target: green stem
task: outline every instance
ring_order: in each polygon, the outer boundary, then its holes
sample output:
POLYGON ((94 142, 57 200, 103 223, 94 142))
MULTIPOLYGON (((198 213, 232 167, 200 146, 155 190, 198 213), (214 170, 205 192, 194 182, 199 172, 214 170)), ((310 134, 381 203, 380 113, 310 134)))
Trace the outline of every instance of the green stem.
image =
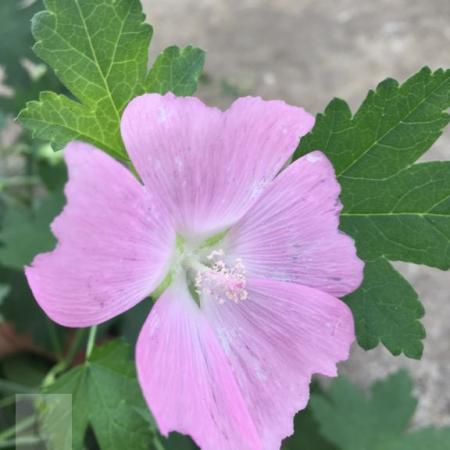
POLYGON ((44 388, 54 383, 56 376, 61 373, 65 370, 66 366, 64 361, 61 361, 53 367, 48 373, 45 377, 42 382, 42 387, 44 388))
POLYGON ((93 350, 95 344, 95 340, 97 331, 97 326, 94 326, 90 328, 89 334, 86 351, 86 359, 89 359, 93 350))
POLYGON ((152 442, 155 449, 156 450, 165 450, 165 449, 162 443, 157 435, 154 435, 152 442))
POLYGON ((71 364, 79 348, 84 336, 85 329, 77 329, 75 336, 67 353, 65 357, 48 372, 42 383, 42 386, 45 387, 50 385, 54 382, 56 377, 61 373, 65 371, 71 364))
POLYGON ((152 443, 155 450, 165 450, 165 448, 161 441, 159 436, 158 434, 158 430, 156 426, 152 420, 150 423, 149 421, 149 427, 153 436, 152 439, 152 443))

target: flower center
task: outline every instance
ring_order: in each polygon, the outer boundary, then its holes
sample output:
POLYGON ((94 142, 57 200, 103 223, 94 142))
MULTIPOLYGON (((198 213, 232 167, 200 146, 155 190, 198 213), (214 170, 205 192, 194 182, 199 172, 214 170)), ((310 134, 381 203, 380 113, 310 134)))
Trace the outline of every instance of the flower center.
POLYGON ((225 233, 221 234, 210 239, 201 245, 190 243, 177 236, 177 245, 173 257, 171 267, 165 278, 151 295, 153 299, 157 299, 176 278, 181 275, 186 278, 191 295, 199 306, 201 296, 205 296, 223 304, 228 300, 237 303, 248 298, 246 270, 241 258, 237 258, 232 261, 227 258, 223 249, 213 249, 220 241, 225 233))
POLYGON ((201 265, 202 267, 197 267, 197 272, 195 278, 195 288, 198 294, 203 294, 211 297, 221 304, 225 303, 226 300, 230 300, 236 303, 243 300, 247 299, 248 295, 246 288, 246 274, 245 267, 240 258, 236 259, 233 265, 227 264, 224 260, 224 251, 220 249, 211 252, 207 257, 210 266, 201 265))
POLYGON ((205 295, 213 299, 222 304, 229 300, 235 303, 245 300, 248 296, 246 288, 246 280, 245 267, 241 259, 237 258, 232 265, 226 263, 224 258, 226 253, 220 248, 219 250, 214 250, 207 256, 204 264, 200 262, 197 258, 191 256, 185 260, 185 265, 188 275, 192 277, 194 291, 198 296, 205 295))

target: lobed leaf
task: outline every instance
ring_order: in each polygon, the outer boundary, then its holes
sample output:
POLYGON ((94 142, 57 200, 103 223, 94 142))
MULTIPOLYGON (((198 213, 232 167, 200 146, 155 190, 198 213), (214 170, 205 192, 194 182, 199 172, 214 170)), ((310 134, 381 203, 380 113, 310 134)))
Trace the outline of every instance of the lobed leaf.
POLYGON ((92 427, 100 448, 111 450, 122 450, 126 448, 147 450, 152 436, 148 422, 138 410, 146 408, 136 377, 134 365, 130 358, 130 347, 122 341, 114 341, 94 350, 90 358, 84 365, 78 366, 62 376, 54 383, 45 389, 44 393, 53 394, 72 394, 72 433, 74 450, 83 448, 83 443, 88 426, 92 427))
POLYGON ((450 441, 450 428, 439 429, 427 428, 407 435, 402 439, 387 443, 381 448, 376 450, 425 450, 423 449, 432 450, 448 450, 450 441))
POLYGON ((423 317, 424 309, 416 293, 412 287, 392 265, 383 256, 372 261, 366 261, 364 272, 364 280, 361 287, 355 292, 347 296, 345 300, 352 310, 355 317, 356 333, 360 345, 366 349, 374 348, 380 340, 395 356, 403 353, 407 356, 414 358, 422 354, 423 348, 422 340, 425 336, 425 329, 417 319, 423 317))
POLYGON ((359 344, 366 349, 374 348, 380 341, 395 355, 402 352, 413 358, 420 358, 423 348, 421 341, 426 335, 418 320, 423 316, 423 308, 419 305, 417 296, 408 284, 387 261, 402 261, 424 264, 446 270, 450 268, 450 162, 413 163, 434 143, 450 120, 447 110, 450 106, 450 71, 438 70, 434 72, 424 68, 400 86, 395 80, 388 79, 379 84, 376 90, 370 92, 354 116, 343 100, 335 99, 328 105, 324 113, 318 115, 315 127, 302 141, 296 152, 295 158, 316 149, 322 149, 333 163, 342 189, 341 199, 344 206, 341 221, 341 229, 355 238, 359 256, 366 261, 365 279, 360 289, 346 299, 354 313, 359 344))
POLYGON ((204 51, 190 47, 183 50, 173 47, 167 49, 157 60, 152 70, 147 75, 147 55, 153 29, 146 23, 139 0, 44 0, 47 10, 39 13, 33 19, 33 33, 37 41, 34 49, 37 55, 52 67, 59 78, 75 97, 71 98, 51 92, 43 92, 38 101, 30 102, 20 114, 19 119, 23 125, 33 131, 33 137, 51 141, 56 149, 62 148, 67 142, 77 139, 91 143, 117 158, 128 159, 119 132, 120 118, 124 108, 132 98, 145 92, 161 92, 173 91, 179 95, 190 95, 194 90, 203 65, 204 51))
POLYGON ((155 62, 145 81, 145 90, 148 92, 157 92, 163 94, 170 91, 177 95, 191 95, 196 91, 198 78, 201 74, 204 63, 205 56, 203 51, 197 48, 190 46, 180 50, 177 46, 172 46, 163 51, 158 57, 155 62))
POLYGON ((407 372, 401 371, 383 380, 378 381, 371 387, 370 396, 367 396, 356 387, 343 378, 336 380, 325 395, 313 394, 310 404, 315 417, 318 421, 323 436, 343 450, 410 450, 414 449, 443 450, 450 432, 450 428, 421 430, 413 433, 405 433, 418 403, 412 396, 412 384, 407 372))

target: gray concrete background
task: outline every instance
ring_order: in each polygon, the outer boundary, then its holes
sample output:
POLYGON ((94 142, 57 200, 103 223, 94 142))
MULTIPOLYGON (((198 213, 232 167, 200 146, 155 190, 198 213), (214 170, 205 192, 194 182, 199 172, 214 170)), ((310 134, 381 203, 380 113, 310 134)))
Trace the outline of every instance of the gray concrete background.
MULTIPOLYGON (((233 100, 233 95, 255 94, 267 98, 281 98, 290 103, 303 106, 312 113, 320 112, 332 97, 337 96, 345 99, 355 108, 370 89, 387 76, 403 80, 425 64, 433 68, 450 67, 450 2, 446 0, 153 0, 143 0, 148 19, 154 26, 155 32, 151 54, 152 59, 164 47, 174 44, 182 46, 192 43, 207 50, 206 71, 210 82, 201 86, 198 95, 209 103, 225 107, 233 100)), ((425 325, 428 333, 423 360, 416 362, 403 357, 393 358, 383 347, 366 353, 355 346, 351 360, 342 366, 352 379, 364 386, 400 367, 408 367, 415 380, 419 404, 415 425, 450 425, 450 274, 433 269, 398 263, 399 268, 420 294, 426 309, 425 325)), ((426 159, 450 159, 450 133, 445 133, 426 159)))

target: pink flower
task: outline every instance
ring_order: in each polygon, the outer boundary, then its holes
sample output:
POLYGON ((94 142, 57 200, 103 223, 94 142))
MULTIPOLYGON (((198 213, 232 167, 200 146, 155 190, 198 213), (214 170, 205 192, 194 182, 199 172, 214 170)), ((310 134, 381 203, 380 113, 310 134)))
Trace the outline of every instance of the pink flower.
POLYGON ((340 189, 329 161, 320 151, 308 154, 278 174, 300 140, 311 128, 315 119, 304 111, 281 102, 249 98, 238 99, 226 113, 206 106, 197 99, 149 94, 134 99, 124 112, 121 127, 124 143, 144 186, 122 165, 87 144, 73 142, 64 150, 70 176, 66 189, 67 206, 51 227, 59 242, 54 252, 39 255, 25 271, 38 303, 53 320, 65 326, 81 327, 95 325, 126 311, 161 285, 168 286, 153 308, 141 332, 136 349, 138 376, 146 399, 163 435, 173 430, 191 435, 203 450, 278 450, 282 439, 293 432, 292 416, 307 404, 312 373, 336 376, 336 363, 346 359, 355 336, 352 314, 339 298, 355 290, 361 282, 363 265, 356 255, 353 241, 338 230, 340 189))

